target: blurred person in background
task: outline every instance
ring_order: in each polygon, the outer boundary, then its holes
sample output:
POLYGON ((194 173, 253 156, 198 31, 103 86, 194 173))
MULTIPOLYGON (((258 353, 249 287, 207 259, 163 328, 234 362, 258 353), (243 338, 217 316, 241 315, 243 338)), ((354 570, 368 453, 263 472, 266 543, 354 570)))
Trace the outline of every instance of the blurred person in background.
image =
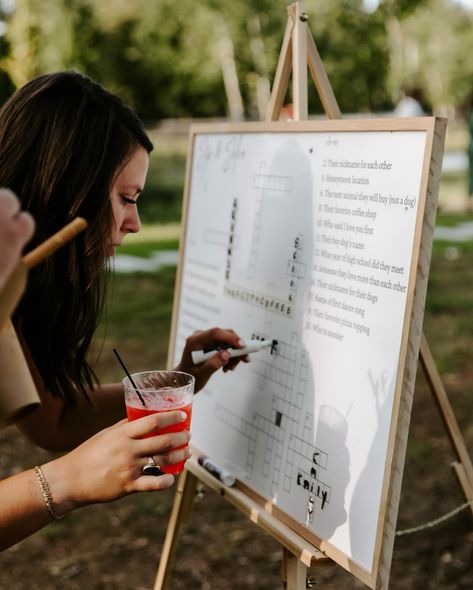
POLYGON ((394 116, 399 117, 417 117, 426 115, 423 105, 423 97, 421 89, 416 87, 412 88, 405 88, 403 96, 396 106, 393 112, 394 116))

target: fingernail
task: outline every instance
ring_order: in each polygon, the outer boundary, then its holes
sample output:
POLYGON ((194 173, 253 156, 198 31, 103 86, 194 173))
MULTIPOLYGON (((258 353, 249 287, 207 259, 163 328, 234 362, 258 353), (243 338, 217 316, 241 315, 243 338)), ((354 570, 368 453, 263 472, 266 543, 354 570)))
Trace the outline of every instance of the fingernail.
POLYGON ((227 361, 232 357, 228 351, 222 351, 221 356, 222 360, 227 361))
POLYGON ((179 412, 179 416, 181 420, 182 421, 183 421, 187 418, 187 414, 184 412, 179 412))
POLYGON ((238 344, 240 347, 244 347, 246 346, 246 342, 244 340, 240 339, 238 340, 238 344))

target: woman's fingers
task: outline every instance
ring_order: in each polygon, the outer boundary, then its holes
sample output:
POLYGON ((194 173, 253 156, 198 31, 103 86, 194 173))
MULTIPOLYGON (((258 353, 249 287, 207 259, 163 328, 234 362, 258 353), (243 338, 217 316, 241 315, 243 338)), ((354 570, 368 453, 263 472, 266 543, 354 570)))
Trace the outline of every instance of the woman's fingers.
MULTIPOLYGON (((142 458, 142 467, 146 464, 149 457, 152 457, 159 466, 170 465, 187 460, 190 456, 190 452, 188 446, 191 436, 187 430, 183 430, 178 432, 171 432, 143 438, 133 436, 136 455, 142 458)), ((181 412, 168 412, 155 417, 155 420, 148 420, 151 416, 137 420, 132 423, 139 422, 146 423, 140 425, 141 430, 136 427, 131 431, 135 434, 142 432, 144 428, 147 434, 158 428, 162 428, 176 423, 176 415, 177 413, 178 422, 182 421, 180 417, 181 412), (173 414, 165 420, 165 414, 173 414)))
POLYGON ((152 414, 148 416, 127 422, 124 426, 127 434, 130 438, 140 438, 157 430, 185 421, 186 417, 185 412, 179 411, 171 411, 152 414))
POLYGON ((248 355, 240 357, 231 357, 227 350, 221 350, 193 370, 195 376, 198 383, 199 388, 203 387, 205 384, 216 371, 222 368, 224 372, 233 371, 240 362, 249 362, 249 358, 248 355))
POLYGON ((21 251, 23 247, 29 240, 32 236, 34 231, 34 221, 30 214, 24 212, 20 212, 20 202, 12 192, 7 189, 0 189, 0 251, 1 255, 0 264, 0 289, 4 284, 19 261, 21 251))
POLYGON ((162 454, 153 456, 154 462, 162 467, 165 466, 174 465, 178 463, 187 461, 191 456, 190 449, 186 447, 182 449, 177 449, 170 452, 166 454, 162 454))
POLYGON ((142 457, 168 453, 180 447, 186 446, 189 442, 191 437, 189 432, 184 430, 184 431, 159 435, 137 441, 136 447, 138 455, 142 457))
POLYGON ((149 476, 144 475, 135 480, 134 487, 134 491, 138 492, 155 491, 164 489, 168 488, 172 486, 174 482, 174 476, 170 474, 165 474, 158 477, 154 476, 149 476))
POLYGON ((147 465, 150 457, 154 462, 154 463, 160 467, 164 467, 187 461, 191 455, 189 447, 185 446, 187 447, 182 448, 178 448, 165 453, 153 454, 148 455, 147 457, 143 457, 140 462, 141 468, 147 465))
POLYGON ((188 346, 189 350, 200 350, 205 348, 209 348, 217 344, 222 343, 231 345, 232 347, 239 348, 244 346, 244 344, 234 330, 230 329, 224 329, 217 327, 204 331, 197 331, 188 337, 186 342, 188 346))
POLYGON ((11 218, 15 216, 19 212, 20 208, 20 203, 14 193, 8 189, 4 188, 0 188, 0 212, 4 215, 11 218))
POLYGON ((22 244, 26 243, 33 235, 35 227, 35 223, 33 218, 31 214, 23 210, 16 218, 17 234, 18 238, 22 244))
POLYGON ((250 362, 250 358, 248 354, 240 357, 231 358, 226 364, 223 368, 223 372, 233 371, 240 362, 248 363, 250 362))
POLYGON ((21 246, 23 245, 32 237, 34 229, 34 221, 32 217, 28 212, 20 212, 20 202, 13 192, 8 189, 0 188, 0 216, 2 220, 2 231, 7 234, 12 238, 18 241, 21 246), (9 224, 5 228, 5 221, 9 224))
MULTIPOLYGON (((223 344, 236 349, 244 347, 245 343, 234 330, 215 327, 205 331, 196 331, 187 338, 181 361, 176 369, 193 374, 196 380, 195 385, 195 393, 197 393, 207 382, 214 372, 222 368, 227 366, 231 358, 225 348, 217 351, 206 362, 196 365, 193 362, 191 354, 193 351, 204 350, 212 350, 223 344)), ((229 365, 232 370, 241 359, 234 359, 229 365)))

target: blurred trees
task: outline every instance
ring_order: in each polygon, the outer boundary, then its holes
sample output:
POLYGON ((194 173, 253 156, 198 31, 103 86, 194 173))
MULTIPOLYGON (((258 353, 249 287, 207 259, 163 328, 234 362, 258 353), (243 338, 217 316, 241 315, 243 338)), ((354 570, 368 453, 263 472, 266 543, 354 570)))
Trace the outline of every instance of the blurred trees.
POLYGON ((400 56, 404 83, 421 88, 432 106, 446 114, 451 113, 454 107, 462 106, 473 91, 473 37, 472 33, 473 23, 473 12, 462 7, 459 2, 444 0, 431 0, 423 2, 402 21, 401 34, 401 42, 402 52, 400 56))
MULTIPOLYGON (((265 110, 285 28, 288 0, 198 0, 161 0, 151 2, 147 0, 0 0, 0 17, 6 25, 4 35, 0 39, 0 101, 11 91, 12 83, 18 87, 35 75, 52 70, 72 68, 88 74, 124 97, 146 118, 223 116, 259 118, 265 110)), ((309 24, 341 108, 343 112, 375 112, 391 109, 405 85, 421 87, 432 106, 445 112, 465 102, 473 88, 473 37, 471 33, 473 14, 454 0, 380 0, 368 11, 366 0, 305 0, 304 6, 309 15, 309 24)), ((310 81, 310 113, 322 111, 310 81)))
MULTIPOLYGON (((386 82, 388 73, 389 59, 384 23, 379 10, 370 14, 365 11, 361 0, 337 0, 333 2, 326 2, 322 0, 313 0, 307 3, 310 28, 326 69, 336 97, 342 112, 375 112, 389 109, 392 105, 391 98, 387 93, 386 82)), ((321 108, 316 109, 320 112, 321 108)))

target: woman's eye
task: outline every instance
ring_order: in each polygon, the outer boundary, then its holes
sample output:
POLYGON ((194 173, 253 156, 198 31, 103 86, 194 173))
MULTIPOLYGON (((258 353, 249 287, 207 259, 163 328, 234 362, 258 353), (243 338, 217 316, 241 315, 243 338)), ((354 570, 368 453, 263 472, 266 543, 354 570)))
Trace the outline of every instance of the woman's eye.
POLYGON ((121 195, 121 197, 124 202, 124 203, 129 204, 136 205, 136 200, 130 197, 128 197, 125 195, 121 195))

